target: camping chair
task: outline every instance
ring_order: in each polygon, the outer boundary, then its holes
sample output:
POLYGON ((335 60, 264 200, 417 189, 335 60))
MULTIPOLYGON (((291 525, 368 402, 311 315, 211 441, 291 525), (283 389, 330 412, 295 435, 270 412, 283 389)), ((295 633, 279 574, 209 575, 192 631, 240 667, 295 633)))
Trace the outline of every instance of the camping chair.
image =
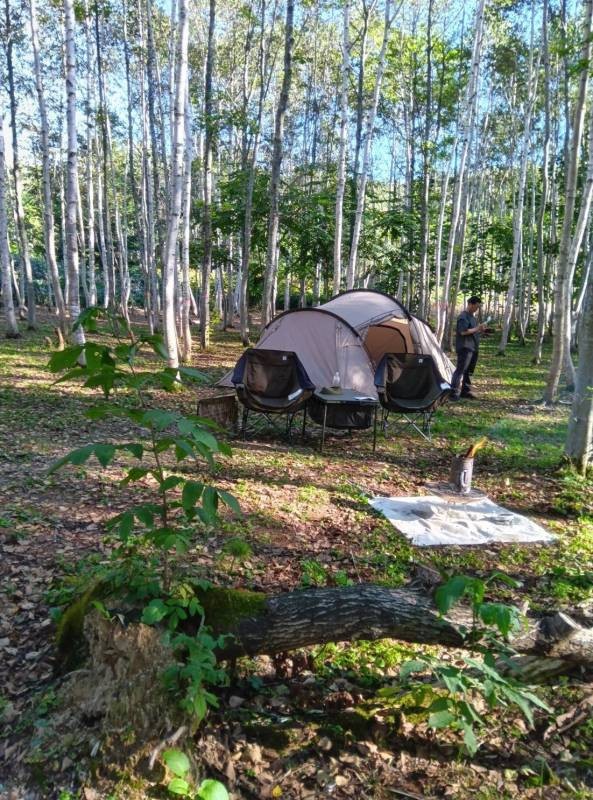
POLYGON ((308 376, 296 353, 289 351, 248 348, 237 362, 232 378, 238 398, 243 406, 242 430, 244 439, 247 431, 248 416, 250 411, 262 415, 274 427, 273 415, 286 415, 286 433, 290 440, 292 423, 296 414, 304 409, 315 387, 308 376))
POLYGON ((431 422, 436 410, 448 396, 450 391, 450 384, 442 380, 431 356, 409 353, 403 354, 387 353, 380 361, 375 374, 375 384, 383 411, 382 427, 385 432, 389 415, 393 413, 403 416, 406 425, 410 425, 428 441, 431 441, 431 422))

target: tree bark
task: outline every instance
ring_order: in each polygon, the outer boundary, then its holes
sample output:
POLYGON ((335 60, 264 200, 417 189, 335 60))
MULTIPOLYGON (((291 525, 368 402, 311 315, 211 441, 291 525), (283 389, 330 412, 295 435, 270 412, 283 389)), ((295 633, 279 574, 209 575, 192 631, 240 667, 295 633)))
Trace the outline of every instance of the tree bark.
POLYGON ((579 331, 579 358, 572 412, 569 421, 565 451, 566 456, 573 462, 581 474, 585 475, 592 457, 593 439, 593 273, 589 272, 579 331))
POLYGON ((569 346, 570 328, 570 298, 572 286, 571 253, 574 243, 572 234, 578 185, 578 170, 582 136, 584 125, 591 50, 591 31, 593 11, 593 0, 584 0, 583 43, 581 54, 581 72, 578 92, 571 129, 566 172, 564 217, 559 249, 558 267, 554 290, 553 335, 553 345, 552 360, 544 394, 545 401, 550 404, 556 400, 561 374, 569 346))
POLYGON ((544 251, 544 224, 547 205, 549 197, 549 175, 551 132, 550 119, 551 115, 550 106, 550 58, 548 38, 548 18, 549 0, 544 0, 542 11, 542 48, 544 71, 544 129, 542 175, 541 196, 537 217, 537 259, 538 263, 537 280, 538 313, 537 320, 537 328, 534 346, 533 363, 539 364, 541 360, 546 320, 546 297, 545 293, 546 265, 546 255, 544 251))
POLYGON ((432 143, 431 139, 432 117, 432 19, 434 0, 429 0, 427 24, 426 55, 426 106, 424 130, 422 147, 423 151, 423 178, 421 202, 420 259, 419 316, 427 320, 430 315, 430 284, 428 262, 429 232, 430 167, 432 143))
POLYGON ((0 260, 2 283, 2 298, 7 338, 19 338, 20 336, 14 305, 12 287, 12 273, 8 243, 8 236, 5 171, 5 155, 3 129, 0 124, 0 260))
MULTIPOLYGON (((461 210, 461 203, 464 192, 464 186, 467 160, 472 139, 475 122, 477 102, 478 82, 484 33, 485 0, 480 0, 476 14, 471 70, 464 101, 459 117, 461 152, 457 178, 453 193, 452 214, 441 301, 443 310, 447 307, 451 284, 451 272, 455 253, 461 210)), ((436 333, 438 340, 442 341, 447 320, 444 313, 436 333)))
POLYGON ((180 0, 178 11, 177 57, 175 88, 174 121, 172 149, 172 164, 170 176, 168 221, 163 270, 163 320, 165 347, 167 351, 167 361, 170 368, 177 368, 179 363, 176 323, 175 284, 179 227, 182 205, 185 144, 185 117, 186 95, 188 83, 188 37, 189 33, 187 0, 180 0))
POLYGON ((17 105, 14 75, 13 54, 13 36, 10 0, 5 0, 5 26, 6 48, 6 59, 12 140, 12 172, 13 178, 16 224, 20 247, 20 255, 23 265, 26 291, 27 313, 27 327, 35 330, 36 320, 35 293, 27 230, 25 224, 25 214, 22 196, 23 191, 21 178, 18 141, 19 137, 19 128, 17 122, 17 105))
MULTIPOLYGON (((71 325, 75 322, 80 313, 79 263, 77 227, 78 181, 78 152, 76 106, 76 64, 74 0, 64 0, 67 111, 67 140, 68 146, 66 200, 66 262, 69 281, 68 306, 71 325)), ((84 344, 84 332, 81 325, 73 331, 74 341, 78 344, 84 344)))
POLYGON ((532 15, 531 40, 527 86, 528 86, 527 109, 521 116, 524 120, 524 126, 521 147, 519 177, 516 203, 513 216, 513 245, 508 288, 505 303, 502 331, 497 355, 504 355, 508 340, 515 301, 515 294, 517 279, 517 270, 522 249, 523 233, 523 217, 528 164, 529 160, 533 108, 536 101, 539 70, 539 56, 534 70, 533 62, 534 50, 533 19, 532 15))
POLYGON ((277 252, 279 221, 279 209, 280 179, 282 160, 282 152, 284 133, 284 120, 288 104, 292 73, 293 20, 295 0, 287 0, 284 48, 284 68, 282 84, 278 105, 276 110, 270 183, 270 207, 268 227, 268 238, 263 293, 263 324, 267 324, 273 319, 275 311, 274 305, 275 287, 277 272, 277 252))
POLYGON ((49 129, 41 69, 37 14, 35 0, 29 0, 31 35, 34 63, 35 79, 41 128, 42 179, 43 193, 43 211, 45 256, 48 267, 53 295, 60 327, 64 336, 67 332, 66 309, 60 281, 56 252, 55 239, 53 205, 51 182, 49 139, 49 129))
POLYGON ((374 126, 386 63, 387 47, 391 26, 393 19, 391 12, 391 0, 386 0, 383 38, 378 63, 371 109, 368 116, 364 142, 362 168, 357 188, 357 201, 347 275, 347 289, 353 289, 357 271, 358 249, 362 228, 362 224, 366 195, 366 189, 370 164, 371 147, 374 130, 374 126))
POLYGON ((184 174, 183 201, 183 218, 181 264, 181 318, 180 322, 181 336, 181 360, 185 363, 191 363, 192 339, 190 323, 191 301, 190 268, 190 230, 192 197, 191 192, 191 180, 192 158, 193 149, 191 131, 191 105, 189 95, 189 89, 187 89, 185 117, 185 134, 186 138, 184 174))
POLYGON ((210 342, 210 278, 212 263, 212 226, 211 215, 212 193, 212 164, 214 121, 213 116, 213 95, 212 88, 214 67, 215 47, 214 37, 216 18, 216 0, 210 0, 207 55, 206 59, 204 111, 205 127, 203 164, 204 180, 204 198, 202 225, 203 251, 200 303, 200 342, 202 349, 208 349, 210 342))
MULTIPOLYGON (((440 616, 428 593, 405 588, 395 589, 366 584, 348 587, 311 589, 295 591, 268 598, 256 593, 244 593, 244 600, 253 602, 254 614, 239 615, 232 624, 217 625, 216 616, 216 589, 212 590, 212 610, 209 615, 210 600, 206 591, 203 597, 208 621, 215 629, 233 632, 234 637, 222 654, 227 657, 242 655, 272 654, 330 642, 392 638, 407 642, 452 647, 463 647, 465 642, 463 631, 472 629, 472 614, 469 608, 457 604, 445 617, 440 616)), ((511 640, 511 646, 519 653, 561 660, 573 665, 591 665, 593 661, 593 629, 582 627, 564 613, 527 619, 526 624, 511 640)))
POLYGON ((339 151, 337 165, 337 174, 333 268, 333 290, 334 296, 340 292, 342 276, 342 243, 343 221, 343 205, 346 181, 346 169, 348 134, 348 97, 350 66, 350 51, 349 22, 350 0, 345 0, 343 14, 342 60, 341 73, 340 115, 339 144, 339 151))

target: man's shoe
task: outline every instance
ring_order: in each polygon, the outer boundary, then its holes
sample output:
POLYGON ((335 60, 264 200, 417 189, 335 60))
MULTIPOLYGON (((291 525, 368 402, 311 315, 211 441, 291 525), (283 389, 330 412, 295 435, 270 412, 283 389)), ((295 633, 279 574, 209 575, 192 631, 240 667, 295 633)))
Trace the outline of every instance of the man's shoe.
POLYGON ((464 393, 460 396, 465 399, 469 399, 473 400, 478 399, 477 396, 470 391, 471 392, 464 393))
POLYGON ((461 396, 453 393, 452 392, 449 396, 449 401, 457 402, 461 400, 461 396))

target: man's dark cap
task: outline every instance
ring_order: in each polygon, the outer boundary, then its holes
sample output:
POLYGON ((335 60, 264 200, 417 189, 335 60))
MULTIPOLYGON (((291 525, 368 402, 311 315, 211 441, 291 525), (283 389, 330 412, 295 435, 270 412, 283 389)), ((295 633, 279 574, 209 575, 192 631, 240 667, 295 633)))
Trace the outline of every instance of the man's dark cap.
POLYGON ((473 295, 475 296, 471 296, 467 302, 469 303, 467 304, 482 304, 482 300, 481 297, 477 296, 473 295))

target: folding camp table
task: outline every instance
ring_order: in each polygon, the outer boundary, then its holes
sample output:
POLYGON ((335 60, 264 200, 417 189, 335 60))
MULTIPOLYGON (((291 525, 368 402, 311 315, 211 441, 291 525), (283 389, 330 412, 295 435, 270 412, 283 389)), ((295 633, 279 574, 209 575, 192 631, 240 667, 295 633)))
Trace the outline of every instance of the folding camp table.
MULTIPOLYGON (((338 391, 333 390, 329 391, 317 390, 313 393, 313 401, 319 402, 323 407, 322 432, 320 448, 320 452, 323 453, 327 425, 328 409, 329 406, 346 406, 349 412, 361 411, 370 408, 373 412, 373 424, 374 436, 376 436, 376 428, 377 410, 379 406, 379 401, 375 398, 363 394, 352 389, 341 389, 338 391)), ((358 427, 355 425, 350 426, 345 424, 338 427, 349 429, 358 427)), ((303 433, 304 433, 306 419, 303 423, 303 433)))

